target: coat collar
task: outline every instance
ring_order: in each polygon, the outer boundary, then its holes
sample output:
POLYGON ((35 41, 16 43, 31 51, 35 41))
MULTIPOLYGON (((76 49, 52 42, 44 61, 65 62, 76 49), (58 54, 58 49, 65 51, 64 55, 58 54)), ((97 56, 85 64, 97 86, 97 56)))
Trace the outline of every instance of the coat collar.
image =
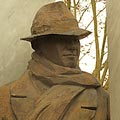
POLYGON ((40 56, 35 53, 32 54, 32 59, 29 63, 28 69, 31 71, 32 75, 34 75, 36 77, 41 80, 47 80, 42 82, 47 82, 52 85, 59 84, 65 84, 76 85, 80 85, 92 87, 96 87, 100 86, 99 82, 97 81, 95 77, 92 77, 94 76, 86 72, 81 71, 79 68, 73 68, 63 67, 55 64, 44 58, 42 55, 40 56))

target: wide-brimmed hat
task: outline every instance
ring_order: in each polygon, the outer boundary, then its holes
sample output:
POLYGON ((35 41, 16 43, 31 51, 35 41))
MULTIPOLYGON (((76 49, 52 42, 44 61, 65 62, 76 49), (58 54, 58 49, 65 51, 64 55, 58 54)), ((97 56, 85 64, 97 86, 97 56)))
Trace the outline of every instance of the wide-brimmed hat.
POLYGON ((52 34, 59 35, 66 35, 79 36, 80 39, 84 38, 90 34, 91 32, 80 28, 78 27, 78 23, 76 19, 72 14, 67 7, 64 2, 60 1, 58 2, 56 2, 48 4, 39 9, 33 21, 33 23, 31 29, 31 36, 23 38, 20 39, 22 40, 31 41, 38 37, 52 34))

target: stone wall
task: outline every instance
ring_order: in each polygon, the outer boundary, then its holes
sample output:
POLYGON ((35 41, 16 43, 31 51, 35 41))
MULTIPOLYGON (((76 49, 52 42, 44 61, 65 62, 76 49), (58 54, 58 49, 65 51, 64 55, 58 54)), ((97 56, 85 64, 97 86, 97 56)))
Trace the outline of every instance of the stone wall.
POLYGON ((120 113, 119 115, 120 111, 120 1, 118 0, 108 0, 107 3, 107 12, 108 28, 108 35, 109 51, 109 60, 110 76, 110 86, 111 102, 111 120, 120 120, 120 113))
POLYGON ((31 56, 31 53, 32 51, 28 42, 20 41, 20 37, 24 37, 30 35, 30 29, 32 22, 32 21, 37 10, 43 5, 50 2, 55 1, 53 0, 0 0, 0 86, 2 86, 2 85, 12 81, 18 79, 25 70, 28 62, 31 56))

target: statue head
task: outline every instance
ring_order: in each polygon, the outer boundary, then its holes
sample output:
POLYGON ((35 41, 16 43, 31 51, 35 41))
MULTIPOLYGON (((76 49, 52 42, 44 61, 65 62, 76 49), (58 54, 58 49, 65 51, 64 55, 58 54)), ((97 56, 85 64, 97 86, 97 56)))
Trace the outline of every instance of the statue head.
POLYGON ((77 63, 79 58, 80 46, 79 40, 89 35, 91 32, 80 28, 78 27, 78 23, 76 19, 69 10, 64 3, 65 2, 59 1, 61 2, 56 2, 46 5, 39 9, 33 21, 33 23, 31 29, 31 36, 23 38, 20 39, 28 41, 32 43, 32 47, 37 53, 42 52, 42 53, 46 58, 59 65, 70 67, 77 67, 77 63))

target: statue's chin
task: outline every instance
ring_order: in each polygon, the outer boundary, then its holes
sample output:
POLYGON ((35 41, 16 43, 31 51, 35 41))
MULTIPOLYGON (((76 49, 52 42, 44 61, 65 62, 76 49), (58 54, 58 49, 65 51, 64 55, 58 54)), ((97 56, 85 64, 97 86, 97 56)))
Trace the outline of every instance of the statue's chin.
POLYGON ((56 59, 47 59, 49 60, 55 64, 65 67, 75 68, 78 67, 78 62, 79 58, 80 57, 76 56, 68 55, 70 56, 65 56, 59 57, 59 59, 54 60, 56 59))
POLYGON ((67 56, 69 57, 65 57, 63 61, 63 66, 72 68, 76 68, 78 60, 77 58, 79 57, 73 56, 67 56))
POLYGON ((69 63, 63 66, 66 66, 64 67, 76 68, 76 64, 71 62, 72 63, 69 63))

